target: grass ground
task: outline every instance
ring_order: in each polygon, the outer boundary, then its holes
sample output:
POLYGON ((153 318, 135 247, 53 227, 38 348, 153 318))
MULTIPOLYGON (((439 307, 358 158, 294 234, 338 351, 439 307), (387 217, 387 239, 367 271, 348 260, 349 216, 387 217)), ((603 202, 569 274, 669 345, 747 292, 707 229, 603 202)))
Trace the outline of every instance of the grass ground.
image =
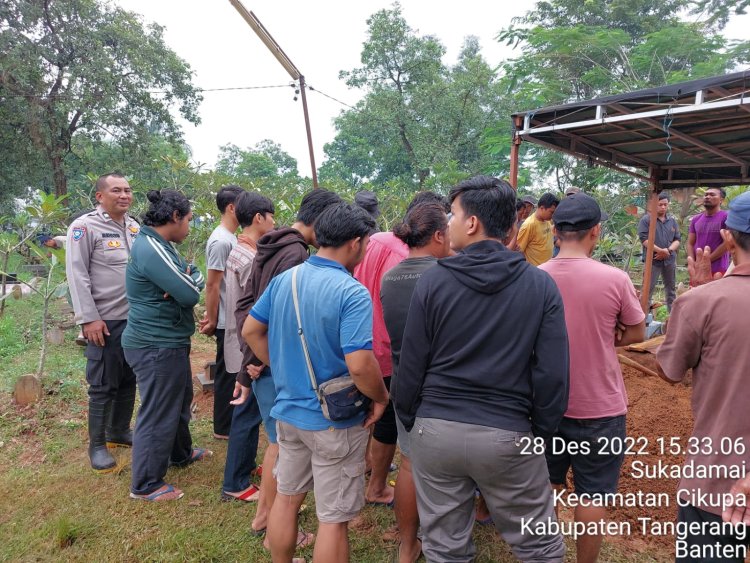
MULTIPOLYGON (((86 393, 82 349, 73 344, 77 329, 67 329, 65 345, 51 347, 43 383, 46 392, 42 401, 24 409, 11 404, 10 390, 18 376, 34 371, 38 360, 40 307, 33 299, 9 302, 4 318, 0 318, 0 461, 0 561, 222 561, 269 561, 260 539, 251 536, 248 529, 255 509, 253 505, 220 502, 219 495, 227 443, 213 440, 210 408, 199 407, 191 427, 195 444, 212 448, 214 457, 186 469, 171 469, 166 479, 186 491, 183 500, 159 505, 128 500, 130 450, 114 450, 122 468, 116 474, 96 475, 90 471, 86 454, 86 393)), ((366 507, 350 534, 353 562, 376 563, 393 561, 397 545, 391 530, 394 520, 392 511, 382 507, 366 507)), ((475 529, 478 563, 515 561, 508 548, 492 528, 475 529)), ((639 553, 639 548, 622 541, 606 544, 600 560, 606 563, 668 561, 668 553, 639 553)), ((314 499, 310 498, 299 522, 306 530, 315 531, 314 499)), ((210 353, 212 344, 204 337, 195 338, 194 353, 210 353)), ((52 322, 65 325, 64 301, 56 304, 52 322)), ((574 561, 572 544, 568 542, 568 561, 574 561)), ((311 561, 312 548, 300 552, 311 561)))

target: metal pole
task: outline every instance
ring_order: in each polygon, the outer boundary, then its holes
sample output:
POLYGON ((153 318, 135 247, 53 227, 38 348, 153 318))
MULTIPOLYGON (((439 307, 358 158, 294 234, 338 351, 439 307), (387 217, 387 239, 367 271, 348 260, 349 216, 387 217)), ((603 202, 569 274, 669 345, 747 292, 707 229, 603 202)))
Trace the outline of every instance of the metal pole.
POLYGON ((309 152, 311 167, 313 186, 314 190, 318 188, 317 172, 315 163, 313 145, 306 96, 306 85, 304 76, 300 75, 299 80, 300 90, 304 114, 307 137, 309 152))
POLYGON ((646 258, 644 268, 643 282, 641 288, 641 306, 647 316, 649 312, 650 283, 651 284, 653 264, 653 255, 655 239, 657 217, 659 184, 658 170, 651 168, 650 197, 648 205, 648 212, 650 216, 649 228, 646 251, 646 258))
POLYGON ((522 140, 518 133, 517 133, 522 125, 522 118, 519 116, 515 116, 514 121, 515 127, 513 133, 510 160, 510 177, 509 182, 513 188, 517 191, 518 173, 519 151, 522 140))

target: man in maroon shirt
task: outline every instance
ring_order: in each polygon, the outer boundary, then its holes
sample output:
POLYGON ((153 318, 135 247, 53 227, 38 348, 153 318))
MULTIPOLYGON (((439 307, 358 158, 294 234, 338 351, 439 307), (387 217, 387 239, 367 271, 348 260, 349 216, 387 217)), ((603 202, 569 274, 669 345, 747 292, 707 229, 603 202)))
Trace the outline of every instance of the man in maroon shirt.
MULTIPOLYGON (((687 534, 676 541, 676 558, 677 562, 696 561, 745 561, 750 535, 742 525, 717 531, 724 510, 733 506, 744 511, 748 500, 740 488, 731 489, 737 478, 743 476, 750 436, 750 419, 740 414, 746 410, 750 395, 748 368, 750 364, 750 348, 746 345, 750 330, 750 191, 736 198, 731 204, 722 238, 736 265, 732 273, 712 283, 709 262, 711 248, 696 249, 696 260, 689 256, 689 265, 694 283, 699 281, 705 284, 686 292, 675 301, 665 340, 657 354, 659 375, 671 384, 681 381, 689 368, 693 370, 693 390, 692 405, 694 425, 691 441, 701 444, 701 448, 691 448, 685 443, 686 463, 694 466, 694 471, 681 479, 677 492, 678 522, 688 523, 687 534), (703 469, 721 476, 700 478, 703 469)), ((727 510, 729 520, 733 517, 733 510, 727 510)))

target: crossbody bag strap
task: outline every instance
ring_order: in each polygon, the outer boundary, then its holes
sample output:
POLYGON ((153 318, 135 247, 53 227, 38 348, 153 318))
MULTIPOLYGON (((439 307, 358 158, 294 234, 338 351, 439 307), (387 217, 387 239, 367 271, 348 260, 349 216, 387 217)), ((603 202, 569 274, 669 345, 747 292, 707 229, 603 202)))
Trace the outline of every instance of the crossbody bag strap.
POLYGON ((318 388, 305 336, 302 328, 297 289, 297 277, 298 271, 301 265, 292 268, 292 296, 297 320, 298 330, 307 366, 311 384, 314 391, 318 394, 318 388))

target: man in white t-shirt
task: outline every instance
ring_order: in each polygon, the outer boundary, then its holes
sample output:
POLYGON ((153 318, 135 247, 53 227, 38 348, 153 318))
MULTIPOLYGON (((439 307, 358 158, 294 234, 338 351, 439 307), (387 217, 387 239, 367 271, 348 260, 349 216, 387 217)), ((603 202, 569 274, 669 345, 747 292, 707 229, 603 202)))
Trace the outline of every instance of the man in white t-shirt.
POLYGON ((237 242, 235 234, 239 226, 235 213, 235 200, 243 190, 239 186, 229 185, 221 188, 216 197, 217 206, 221 215, 221 222, 214 230, 208 240, 205 253, 207 270, 205 298, 206 313, 200 324, 200 332, 208 336, 216 336, 217 346, 214 382, 214 437, 218 439, 228 439, 231 425, 233 396, 236 373, 227 373, 224 360, 224 342, 226 289, 224 279, 227 258, 237 242))

